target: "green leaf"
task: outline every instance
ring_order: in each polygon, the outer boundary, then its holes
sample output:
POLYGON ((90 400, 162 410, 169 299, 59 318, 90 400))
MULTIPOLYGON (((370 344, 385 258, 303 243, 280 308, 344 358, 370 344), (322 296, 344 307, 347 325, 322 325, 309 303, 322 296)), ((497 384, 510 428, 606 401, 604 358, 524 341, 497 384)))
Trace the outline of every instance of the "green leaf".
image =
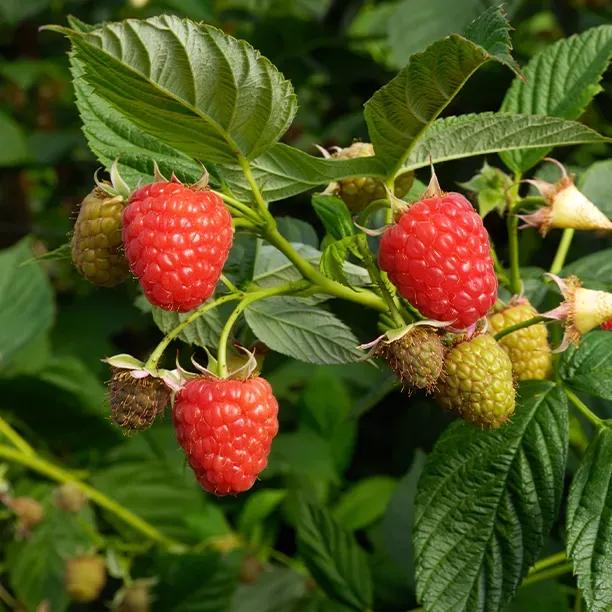
POLYGON ((43 521, 35 527, 27 540, 10 544, 7 550, 7 565, 11 587, 21 603, 25 604, 29 610, 35 610, 45 599, 53 611, 60 612, 68 608, 69 600, 65 587, 65 566, 66 560, 90 550, 93 545, 92 537, 95 533, 94 518, 91 508, 85 507, 78 514, 68 513, 59 509, 50 501, 44 504, 45 512, 43 521))
POLYGON ((287 475, 292 483, 296 477, 306 476, 318 483, 323 482, 338 482, 338 476, 334 462, 333 451, 330 443, 311 429, 307 427, 302 427, 297 431, 289 433, 282 433, 277 436, 273 443, 267 469, 263 473, 264 478, 280 475, 287 475))
POLYGON ((360 612, 372 607, 372 589, 371 576, 365 555, 352 536, 335 521, 326 510, 314 506, 302 498, 301 510, 297 530, 298 551, 315 580, 328 596, 360 612))
POLYGON ((346 272, 347 260, 351 255, 357 258, 361 259, 362 255, 360 250, 359 243, 365 240, 365 236, 361 234, 359 235, 352 235, 330 243, 324 250, 321 256, 319 267, 322 273, 329 278, 350 286, 350 282, 347 278, 346 272))
POLYGON ((275 351, 308 363, 329 364, 347 363, 358 360, 363 354, 356 348, 359 343, 350 329, 332 313, 310 304, 299 298, 287 297, 274 297, 252 303, 245 311, 246 321, 258 338, 275 351))
MULTIPOLYGON (((125 506, 160 529, 166 535, 180 539, 194 539, 183 517, 205 511, 206 500, 182 454, 178 452, 178 446, 173 428, 168 426, 157 425, 150 430, 130 439, 107 456, 105 466, 93 475, 92 484, 107 494, 120 504, 125 506)), ((116 528, 125 528, 122 524, 117 523, 116 528)))
POLYGON ((0 251, 0 369, 4 368, 16 353, 30 341, 49 328, 52 322, 54 310, 52 291, 47 278, 39 265, 31 265, 20 267, 20 263, 30 259, 32 255, 26 238, 11 248, 0 251))
POLYGON ((317 368, 308 379, 301 395, 302 408, 300 420, 329 440, 346 419, 349 413, 352 403, 347 384, 338 377, 337 373, 328 368, 317 368))
MULTIPOLYGON (((197 318, 196 321, 188 325, 177 338, 188 344, 204 347, 217 346, 223 325, 233 307, 233 303, 227 303, 208 311, 204 316, 197 318)), ((164 310, 153 306, 152 313, 154 322, 164 334, 168 333, 182 321, 189 317, 192 313, 180 313, 164 310)))
POLYGON ((559 374, 563 381, 578 391, 584 392, 612 401, 612 333, 605 331, 592 331, 583 338, 578 346, 572 345, 563 353, 559 374))
POLYGON ((612 291, 612 249, 605 249, 581 258, 566 266, 560 274, 563 278, 570 275, 576 275, 587 288, 612 291))
POLYGON ((592 164, 580 177, 579 187, 586 197, 598 206, 608 217, 612 217, 612 198, 609 197, 610 181, 610 176, 612 176, 612 158, 592 164))
MULTIPOLYGON (((253 282, 262 287, 270 287, 282 283, 302 279, 301 274, 288 258, 280 251, 271 245, 263 244, 258 250, 254 267, 253 282)), ((370 283, 370 278, 366 269, 346 261, 342 267, 348 282, 351 286, 360 286, 370 283)), ((322 255, 320 251, 307 244, 294 243, 292 245, 299 254, 313 265, 318 266, 322 255)))
MULTIPOLYGON (((402 67, 406 62, 406 58, 415 53, 421 51, 430 44, 437 40, 454 33, 462 33, 472 20, 484 11, 486 7, 498 7, 500 3, 496 0, 460 0, 450 3, 446 0, 404 0, 396 4, 395 9, 388 16, 387 28, 388 34, 388 41, 391 51, 391 62, 396 67, 402 67)), ((505 9, 509 10, 519 3, 515 0, 503 3, 505 9)))
POLYGON ((238 519, 238 528, 240 532, 246 536, 250 536, 256 528, 260 527, 262 522, 271 514, 272 514, 285 498, 288 492, 283 489, 266 489, 255 492, 249 496, 246 502, 243 506, 238 519))
POLYGON ((384 515, 387 505, 397 486, 397 481, 393 478, 385 476, 378 476, 364 479, 355 484, 342 495, 333 509, 332 514, 336 521, 349 531, 360 529, 372 524, 384 515))
POLYGON ((299 243, 308 245, 318 249, 319 243, 319 239, 313 226, 303 220, 287 216, 283 216, 276 219, 279 232, 289 241, 293 243, 299 243))
POLYGON ((502 215, 507 205, 507 191, 512 185, 512 180, 509 176, 499 169, 491 166, 485 161, 481 170, 469 181, 464 183, 460 183, 460 186, 475 193, 477 197, 479 212, 483 218, 491 211, 496 210, 502 215))
POLYGON ((96 91, 97 95, 119 111, 143 131, 191 157, 212 162, 234 162, 238 154, 254 159, 280 138, 291 122, 298 106, 291 85, 270 62, 245 42, 236 39, 211 26, 168 15, 143 20, 129 20, 104 25, 88 33, 55 27, 69 37, 82 70, 77 76, 96 91))
POLYGON ((19 125, 10 116, 0 111, 0 141, 3 145, 0 149, 0 167, 11 166, 17 165, 26 162, 29 157, 28 147, 25 135, 19 125))
POLYGON ((518 149, 540 148, 543 144, 549 147, 566 146, 584 143, 601 143, 608 140, 591 129, 579 123, 552 117, 518 114, 485 112, 487 113, 452 116, 435 121, 412 151, 404 166, 407 170, 428 166, 431 160, 434 164, 467 157, 518 149))
MULTIPOLYGON (((463 33, 466 38, 478 44, 489 52, 493 58, 510 68, 520 77, 522 76, 518 65, 511 55, 512 43, 509 24, 503 6, 493 1, 487 9, 479 13, 465 28, 463 33)), ((519 3, 515 0, 515 4, 519 3)))
MULTIPOLYGON (((307 596, 307 585, 305 577, 288 568, 274 566, 263 572, 256 582, 249 584, 240 584, 235 594, 229 612, 305 612, 302 599, 307 596)), ((308 612, 315 612, 309 609, 308 612)))
POLYGON ((569 492, 567 511, 567 554, 573 561, 575 574, 590 612, 608 612, 612 606, 612 583, 610 579, 612 572, 612 431, 609 426, 601 429, 588 448, 576 473, 569 492))
POLYGON ((568 421, 565 395, 556 384, 543 381, 531 381, 520 385, 517 411, 509 423, 494 431, 484 431, 463 422, 456 422, 442 435, 428 459, 420 481, 417 495, 415 533, 417 594, 422 605, 431 612, 446 610, 495 611, 504 609, 541 550, 545 538, 556 519, 562 493, 568 443, 568 421))
POLYGON ((154 595, 155 609, 166 612, 227 612, 230 608, 231 599, 238 582, 240 556, 235 553, 223 556, 216 552, 205 552, 197 554, 165 555, 158 557, 157 562, 158 571, 156 572, 157 584, 154 595))
POLYGON ((76 97, 76 101, 83 124, 83 131, 89 146, 100 162, 108 169, 119 156, 118 165, 121 176, 132 186, 153 181, 154 159, 164 175, 169 176, 174 172, 180 179, 189 182, 195 181, 202 172, 202 167, 197 162, 153 136, 143 131, 139 127, 103 98, 79 76, 83 73, 83 62, 72 52, 70 59, 76 97))
MULTIPOLYGON (((555 116, 573 120, 579 117, 593 98, 601 89, 599 82, 609 63, 612 52, 612 25, 603 25, 559 41, 535 55, 524 69, 525 80, 515 79, 507 93, 501 107, 501 111, 530 114, 555 116)), ((511 153, 502 153, 501 158, 510 169, 521 172, 529 169, 546 155, 551 147, 544 147, 531 151, 518 151, 511 153)))
POLYGON ((517 594, 508 607, 506 612, 525 612, 531 610, 536 610, 539 612, 569 612, 574 610, 573 606, 570 606, 567 586, 554 581, 548 580, 535 583, 521 587, 517 594))
MULTIPOLYGON (((416 143, 463 86, 469 77, 481 66, 494 57, 491 51, 472 41, 454 34, 445 39, 435 42, 423 52, 412 56, 407 64, 394 79, 375 93, 365 106, 365 116, 370 136, 377 156, 384 165, 388 175, 394 175, 408 158, 412 149, 416 143)), ((484 34, 490 49, 495 53, 506 44, 508 25, 506 21, 503 29, 498 30, 495 36, 491 37, 488 24, 482 23, 482 28, 471 31, 473 36, 484 34)))
POLYGON ((351 213, 345 203, 340 197, 320 194, 315 194, 312 198, 312 205, 317 215, 322 222, 327 233, 336 240, 351 236, 356 232, 351 213))
MULTIPOLYGON (((277 143, 252 162, 253 175, 262 188, 266 200, 273 201, 284 199, 343 178, 368 176, 379 177, 384 176, 384 168, 376 157, 364 157, 349 159, 328 159, 317 157, 283 143, 277 143)), ((241 168, 235 164, 227 164, 222 167, 223 177, 239 197, 249 198, 251 193, 241 168)))
POLYGON ((414 552, 413 539, 409 537, 398 537, 398 534, 411 534, 414 526, 415 502, 417 486, 425 464, 426 456, 421 450, 417 450, 410 468, 398 483, 388 504, 381 526, 386 552, 407 578, 410 583, 410 588, 414 590, 414 552))

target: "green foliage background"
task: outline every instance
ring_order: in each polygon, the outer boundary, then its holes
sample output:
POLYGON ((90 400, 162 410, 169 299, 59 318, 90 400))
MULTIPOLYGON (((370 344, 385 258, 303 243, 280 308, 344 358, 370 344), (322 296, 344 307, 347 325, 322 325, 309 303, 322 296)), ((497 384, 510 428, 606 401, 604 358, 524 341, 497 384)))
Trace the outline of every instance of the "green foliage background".
MULTIPOLYGON (((344 363, 359 340, 370 340, 376 316, 360 308, 334 303, 330 310, 353 329, 330 353, 295 355, 292 332, 268 342, 277 351, 268 357, 264 370, 281 404, 281 427, 267 469, 253 491, 240 497, 219 500, 201 492, 178 449, 168 414, 147 433, 125 439, 109 422, 104 383, 109 373, 101 357, 125 351, 144 359, 164 332, 176 324, 176 315, 147 309, 134 284, 97 291, 80 278, 62 253, 31 262, 66 243, 79 202, 90 189, 98 163, 87 146, 74 100, 66 44, 56 33, 38 31, 43 23, 65 24, 68 13, 88 24, 168 13, 210 23, 258 48, 292 82, 300 107, 282 142, 317 156, 314 144, 343 146, 368 135, 366 122, 385 126, 385 96, 393 94, 392 84, 363 106, 415 54, 446 34, 460 33, 492 3, 481 0, 371 2, 332 0, 153 0, 149 1, 1 0, 0 19, 0 414, 42 455, 88 483, 149 523, 158 535, 149 539, 131 529, 114 509, 91 505, 74 517, 57 509, 50 479, 0 453, 1 487, 41 500, 47 515, 29 539, 16 541, 11 511, 0 506, 0 609, 22 604, 31 611, 46 599, 54 612, 70 606, 63 585, 63 564, 68 557, 98 549, 106 556, 111 577, 100 601, 110 602, 126 580, 155 576, 155 611, 257 611, 406 610, 422 603, 429 609, 500 609, 538 558, 592 543, 576 566, 582 575, 577 584, 567 569, 543 581, 524 581, 510 610, 570 610, 579 586, 593 610, 605 610, 612 587, 597 589, 588 575, 609 576, 612 527, 606 514, 607 532, 590 534, 581 496, 603 516, 610 503, 610 491, 587 477, 596 460, 611 465, 610 429, 601 430, 587 452, 585 436, 596 437, 589 424, 567 414, 564 396, 553 383, 528 383, 522 393, 523 409, 508 433, 483 440, 473 428, 453 423, 423 396, 405 397, 388 371, 365 363, 344 363), (448 515, 456 518, 493 577, 488 593, 478 559, 445 549, 449 535, 438 528, 448 515), (490 482, 484 502, 475 493, 482 486, 482 461, 490 456, 490 482), (414 566, 430 547, 439 551, 434 567, 414 566), (566 515, 556 516, 574 473, 579 486, 571 490, 566 515), (512 542, 521 553, 502 555, 499 541, 512 542), (436 495, 446 497, 446 516, 439 517, 436 495), (539 463, 542 444, 549 445, 550 463, 539 463), (523 457, 537 457, 525 479, 523 457), (427 453, 429 465, 416 493, 427 453), (606 550, 597 549, 597 538, 605 538, 606 550), (256 576, 246 575, 249 564, 257 566, 256 576), (425 586, 434 572, 436 589, 425 586), (412 542, 415 521, 421 532, 412 542)), ((506 2, 513 27, 514 57, 523 67, 534 54, 561 38, 611 21, 612 11, 603 1, 506 2)), ((468 183, 482 165, 482 157, 454 160, 445 133, 483 153, 489 149, 472 134, 476 119, 470 115, 438 123, 406 160, 426 183, 429 154, 441 162, 436 169, 443 185, 477 191, 482 213, 493 209, 481 184, 468 183)), ((308 176, 262 186, 272 201, 282 234, 302 246, 302 256, 316 260, 325 231, 342 240, 352 232, 325 225, 324 201, 309 207, 308 176)), ((572 83, 573 67, 562 59, 546 78, 572 84, 578 92, 569 108, 510 91, 501 110, 576 119, 605 136, 612 136, 610 79, 593 103, 593 77, 572 83)), ((612 383, 606 359, 612 349, 603 332, 596 332, 561 359, 560 375, 576 392, 598 396, 590 399, 602 418, 612 418, 612 383)), ((445 115, 497 111, 513 78, 511 59, 500 52, 500 63, 490 62, 470 80, 445 115)), ((588 196, 611 216, 609 144, 596 142, 554 152, 574 171, 588 196)), ((588 287, 612 290, 609 237, 577 236, 567 270, 579 275, 588 287)), ((521 262, 526 265, 526 290, 538 307, 555 304, 555 294, 535 278, 553 259, 556 235, 544 242, 534 231, 521 236, 521 262)), ((295 278, 287 260, 271 249, 260 254, 254 276, 261 286, 295 278)), ((253 304, 245 316, 259 338, 266 338, 266 320, 289 310, 291 296, 253 304)), ((542 157, 539 148, 501 153, 502 160, 511 170, 528 170, 542 157)), ((186 340, 200 346, 218 338, 222 319, 207 318, 207 324, 188 329, 186 340)), ((250 245, 238 242, 228 269, 236 283, 244 276, 250 245)), ((176 157, 159 152, 160 165, 189 178, 200 169, 187 156, 178 169, 176 157)), ((502 257, 507 256, 502 218, 491 212, 486 223, 502 257)), ((322 267, 359 285, 359 268, 341 268, 327 250, 322 267)), ((261 164, 261 173, 291 155, 279 145, 261 164)), ((143 175, 127 149, 121 160, 131 180, 143 175)), ((390 144, 376 173, 387 174, 398 157, 390 144)), ((509 129, 491 115, 485 134, 503 134, 509 129)), ((312 329, 325 324, 325 314, 309 305, 312 329)), ((286 114, 269 130, 282 132, 292 113, 288 99, 286 114)), ((418 119, 406 114, 405 132, 419 130, 418 119)), ((243 143, 248 155, 258 154, 256 141, 243 143)), ((483 62, 477 49, 470 50, 474 67, 483 62)), ((96 146, 100 158, 111 157, 100 140, 96 146)), ((500 158, 490 153, 488 163, 501 167, 500 158)), ((525 130, 542 128, 526 119, 525 130)), ((379 141, 392 141, 383 128, 379 141)))

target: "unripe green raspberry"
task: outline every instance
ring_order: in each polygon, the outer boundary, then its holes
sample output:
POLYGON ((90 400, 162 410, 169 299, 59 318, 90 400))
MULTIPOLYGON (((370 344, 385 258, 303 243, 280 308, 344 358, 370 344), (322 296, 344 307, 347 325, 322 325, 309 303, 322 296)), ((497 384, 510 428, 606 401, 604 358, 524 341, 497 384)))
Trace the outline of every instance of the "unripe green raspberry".
MULTIPOLYGON (((373 201, 385 198, 386 194, 383 182, 379 179, 372 177, 355 177, 343 179, 337 182, 335 192, 347 205, 352 212, 359 212, 367 207, 373 201)), ((354 142, 351 146, 339 150, 331 156, 335 159, 349 159, 361 157, 369 157, 374 155, 374 149, 371 143, 354 142)), ((413 172, 408 172, 398 175, 395 181, 394 190, 395 195, 401 198, 409 191, 413 181, 413 172)))
POLYGON ((87 503, 87 497, 80 488, 71 483, 65 483, 56 490, 55 497, 55 502, 58 508, 67 512, 78 513, 87 503))
POLYGON ((122 214, 125 200, 120 196, 111 196, 100 187, 96 187, 83 199, 75 225, 71 244, 73 264, 85 278, 95 285, 109 287, 116 285, 126 279, 130 272, 123 252, 122 241, 122 214))
POLYGON ((396 341, 388 343, 382 342, 377 349, 377 354, 383 356, 391 368, 409 391, 412 388, 424 389, 430 392, 434 390, 443 367, 445 350, 440 338, 435 330, 422 326, 417 326, 396 341))
POLYGON ((24 496, 20 496, 12 499, 8 504, 11 509, 15 514, 17 518, 17 522, 16 526, 19 537, 26 537, 31 533, 32 529, 44 520, 44 508, 39 502, 32 498, 24 496))
POLYGON ((112 610, 119 612, 150 612, 152 600, 151 589, 151 585, 155 582, 150 579, 136 580, 131 584, 123 588, 117 595, 113 603, 112 610))
MULTIPOLYGON (((517 380, 540 379, 549 378, 552 372, 552 355, 548 339, 546 326, 542 322, 504 336, 499 342, 500 346, 506 351, 511 359, 514 375, 517 380)), ((511 326, 528 320, 538 315, 536 309, 525 299, 520 302, 490 316, 489 323, 492 333, 497 333, 511 326)))
POLYGON ((148 376, 141 378, 135 378, 130 371, 126 369, 112 368, 112 376, 109 385, 109 399, 111 410, 111 417, 114 422, 127 432, 144 430, 151 426, 157 417, 170 402, 170 391, 161 379, 148 376))
POLYGON ((65 584, 68 594, 73 601, 80 603, 88 603, 97 599, 102 591, 106 582, 106 569, 104 559, 98 555, 87 555, 68 560, 66 564, 65 584))
POLYGON ((507 354, 489 334, 484 334, 460 343, 447 354, 442 375, 441 375, 436 396, 442 407, 455 413, 473 424, 489 428, 500 427, 515 411, 515 390, 513 385, 512 364, 507 354))

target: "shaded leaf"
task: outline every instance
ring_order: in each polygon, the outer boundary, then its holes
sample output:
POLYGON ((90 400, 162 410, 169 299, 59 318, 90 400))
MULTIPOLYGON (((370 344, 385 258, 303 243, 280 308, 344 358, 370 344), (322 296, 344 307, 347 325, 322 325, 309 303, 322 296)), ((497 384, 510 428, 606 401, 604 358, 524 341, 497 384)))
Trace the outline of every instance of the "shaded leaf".
POLYGON ((612 572, 612 429, 608 426, 601 429, 588 448, 576 473, 570 489, 567 511, 567 555, 572 558, 579 585, 590 612, 607 612, 612 605, 612 583, 610 579, 612 572))
POLYGON ((494 431, 484 431, 463 422, 455 423, 442 435, 427 462, 419 483, 415 532, 417 594, 425 608, 433 612, 444 610, 477 610, 490 612, 503 609, 540 553, 544 540, 556 518, 562 493, 568 442, 568 422, 565 395, 559 387, 550 382, 534 381, 520 385, 516 413, 509 423, 494 431))
POLYGON ((298 550, 305 563, 320 587, 325 591, 328 596, 348 606, 352 609, 361 611, 371 608, 372 600, 372 583, 366 557, 351 534, 344 530, 324 509, 316 507, 303 500, 297 530, 298 550))
POLYGON ((6 366, 17 351, 50 327, 54 310, 53 299, 50 284, 40 266, 32 265, 20 267, 20 263, 33 257, 26 238, 11 248, 0 251, 0 369, 6 366))
MULTIPOLYGON (((501 107, 501 111, 562 117, 568 119, 576 119, 582 114, 588 104, 601 89, 599 82, 612 56, 612 25, 603 25, 559 41, 535 55, 524 69, 525 80, 516 78, 507 92, 501 107)), ((529 169, 545 156, 551 147, 543 147, 530 151, 518 151, 510 153, 503 153, 499 156, 510 169, 517 171, 524 171, 529 169)))
POLYGON ((337 196, 318 194, 312 196, 312 205, 317 215, 321 220, 328 234, 336 240, 351 236, 356 232, 351 213, 343 200, 337 196))
POLYGON ((574 389, 612 401, 612 334, 606 331, 592 331, 583 338, 578 346, 572 345, 563 353, 559 373, 561 379, 574 389))
POLYGON ((333 518, 347 530, 354 530, 361 529, 375 522, 384 515, 387 505, 397 486, 397 481, 393 478, 385 476, 377 476, 364 479, 355 484, 341 495, 332 512, 333 518))
POLYGON ((363 354, 356 348, 359 343, 351 330, 332 313, 310 304, 299 298, 287 297, 274 297, 253 303, 246 308, 245 315, 248 324, 258 338, 273 350, 291 357, 310 363, 329 364, 346 363, 359 359, 363 354))
POLYGON ((384 165, 387 175, 394 175, 406 160, 415 144, 463 86, 469 77, 481 66, 494 57, 493 54, 506 44, 508 24, 504 26, 505 30, 499 29, 494 37, 489 37, 489 25, 483 22, 471 32, 474 39, 486 33, 486 42, 493 52, 472 41, 455 34, 434 43, 421 53, 413 55, 407 64, 394 79, 377 91, 365 105, 365 116, 371 140, 374 145, 376 156, 384 165))

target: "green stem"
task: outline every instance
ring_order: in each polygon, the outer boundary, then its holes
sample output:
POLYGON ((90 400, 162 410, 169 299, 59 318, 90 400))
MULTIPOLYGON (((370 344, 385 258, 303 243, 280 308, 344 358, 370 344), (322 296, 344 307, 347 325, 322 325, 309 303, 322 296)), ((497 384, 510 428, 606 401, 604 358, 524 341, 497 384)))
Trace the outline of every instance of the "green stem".
POLYGON ((565 393, 570 401, 579 412, 596 427, 600 429, 604 427, 604 421, 595 414, 591 410, 572 390, 567 387, 564 387, 565 393))
POLYGON ((262 229, 262 236, 271 244, 280 250, 296 267, 305 279, 310 280, 313 284, 317 285, 325 292, 336 297, 359 303, 380 311, 386 311, 386 305, 383 299, 370 291, 361 289, 352 289, 326 277, 300 255, 293 247, 289 241, 282 236, 278 230, 274 217, 270 213, 266 203, 253 175, 248 159, 239 155, 238 160, 244 175, 250 187, 261 216, 265 223, 262 229))
POLYGON ((558 274, 564 266, 565 262, 575 231, 572 227, 564 230, 554 259, 550 269, 550 274, 558 274))
POLYGON ((16 448, 26 455, 34 455, 34 449, 11 427, 4 419, 0 417, 0 434, 4 435, 16 448))
POLYGON ((256 223, 260 221, 260 219, 256 212, 246 204, 229 195, 222 192, 214 191, 212 192, 222 199, 229 207, 235 209, 235 211, 243 215, 252 221, 256 223))
POLYGON ((550 319, 544 316, 539 315, 526 320, 510 326, 502 330, 494 335, 495 340, 498 341, 508 335, 520 330, 531 326, 537 324, 544 322, 550 322, 550 319))
POLYGON ((559 552, 539 560, 530 568, 529 574, 532 574, 555 565, 565 562, 568 559, 564 551, 559 552))
POLYGON ((254 177, 248 159, 241 155, 238 159, 240 165, 244 175, 250 187, 260 212, 265 220, 271 217, 266 203, 254 177))
POLYGON ((223 284, 230 292, 231 293, 235 294, 239 294, 241 292, 240 291, 223 273, 220 278, 220 279, 223 284))
POLYGON ((251 304, 256 301, 270 297, 275 296, 297 293, 310 287, 310 283, 303 280, 263 289, 244 294, 241 300, 234 309, 226 321, 222 330, 219 341, 217 359, 218 374, 222 379, 228 376, 227 364, 227 346, 230 333, 236 321, 242 312, 251 304))
POLYGON ((4 459, 18 463, 53 480, 63 483, 70 483, 79 489, 93 502, 112 513, 136 530, 170 550, 177 552, 186 550, 184 545, 166 536, 150 524, 101 492, 77 479, 70 472, 51 463, 34 454, 30 455, 4 445, 0 445, 0 457, 4 459))
POLYGON ((152 372, 157 370, 158 363, 163 353, 172 340, 174 340, 185 328, 209 311, 225 303, 237 300, 242 297, 242 293, 237 293, 223 296, 212 301, 206 302, 191 313, 188 317, 183 320, 169 332, 164 337, 154 350, 145 364, 144 368, 152 372))
POLYGON ((521 178, 521 173, 515 173, 515 183, 508 195, 508 208, 507 223, 510 270, 510 291, 514 294, 520 294, 522 290, 522 283, 520 273, 520 260, 519 256, 520 252, 518 234, 518 217, 516 216, 515 209, 517 205, 518 195, 518 190, 521 178))
POLYGON ((387 311, 387 305, 383 299, 371 291, 358 288, 350 288, 326 277, 300 255, 294 248, 289 241, 282 236, 276 227, 272 226, 265 231, 264 236, 267 241, 281 251, 295 266, 303 276, 325 292, 336 297, 361 304, 382 312, 387 311))
POLYGON ((507 221, 510 268, 510 281, 509 285, 510 291, 514 294, 520 294, 522 290, 522 283, 520 273, 519 251, 518 228, 518 218, 514 212, 509 211, 507 221))
POLYGON ((570 572, 573 570, 573 565, 569 562, 538 572, 536 572, 528 576, 523 582, 521 586, 525 586, 560 576, 570 572))
POLYGON ((368 246, 364 235, 362 240, 358 240, 358 246, 371 279, 378 287, 381 295, 386 304, 395 325, 402 328, 406 323, 394 300, 394 297, 385 282, 379 269, 376 264, 368 246))

